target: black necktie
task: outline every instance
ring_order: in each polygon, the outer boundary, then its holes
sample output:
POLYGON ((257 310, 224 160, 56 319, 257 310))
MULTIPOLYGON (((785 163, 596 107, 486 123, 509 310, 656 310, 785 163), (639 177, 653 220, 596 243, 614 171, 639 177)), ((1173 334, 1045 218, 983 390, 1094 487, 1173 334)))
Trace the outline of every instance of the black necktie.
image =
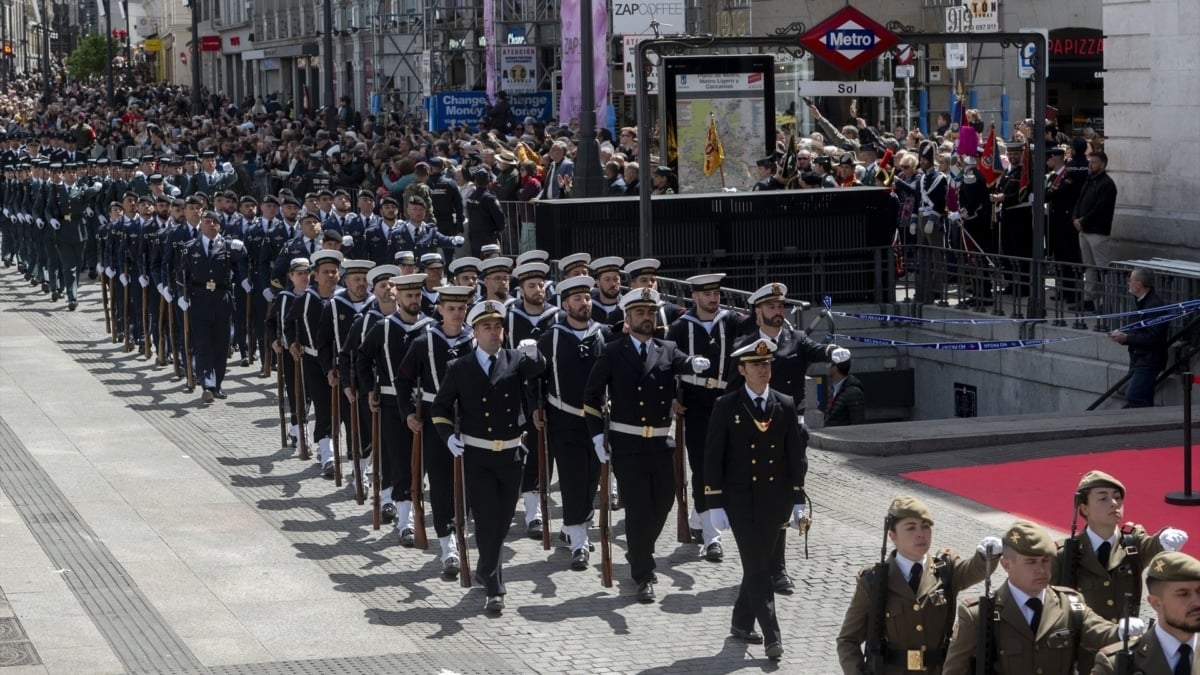
POLYGON ((639 355, 642 362, 645 363, 647 359, 647 348, 645 343, 641 343, 639 350, 639 355))
POLYGON ((759 396, 754 398, 755 405, 758 412, 761 415, 765 413, 764 401, 763 397, 759 396))
POLYGON ((306 240, 309 254, 311 255, 314 251, 314 240, 310 239, 306 240))
POLYGON ((1108 564, 1112 546, 1109 541, 1103 541, 1096 551, 1098 559, 1102 568, 1106 570, 1108 569, 1108 564))
POLYGON ((488 365, 487 374, 490 376, 494 369, 496 363, 497 357, 494 355, 490 355, 488 358, 488 365))
POLYGON ((1172 675, 1191 675, 1192 647, 1188 644, 1184 643, 1177 649, 1178 660, 1172 672, 1172 675))
POLYGON ((910 572, 908 582, 914 593, 916 593, 919 587, 921 578, 922 566, 919 564, 914 564, 910 572))
POLYGON ((1032 610, 1033 614, 1030 623, 1031 630, 1036 636, 1041 618, 1043 607, 1042 601, 1038 598, 1029 598, 1025 604, 1032 610))

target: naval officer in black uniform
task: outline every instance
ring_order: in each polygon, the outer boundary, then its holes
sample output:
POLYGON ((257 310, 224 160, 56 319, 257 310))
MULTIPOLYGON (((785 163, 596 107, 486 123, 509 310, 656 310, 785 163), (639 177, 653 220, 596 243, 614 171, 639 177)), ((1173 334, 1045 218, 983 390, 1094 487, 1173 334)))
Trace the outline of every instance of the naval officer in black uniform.
POLYGON ((779 532, 791 519, 798 522, 806 517, 807 499, 804 487, 807 470, 806 450, 793 397, 771 390, 772 364, 777 346, 768 338, 760 338, 732 353, 745 385, 719 397, 714 404, 706 438, 704 491, 714 529, 732 528, 743 568, 743 577, 733 611, 731 635, 751 643, 767 642, 766 655, 776 661, 783 656, 781 633, 775 611, 773 583, 774 549, 779 532), (756 621, 763 633, 753 630, 756 621))
POLYGON ((475 522, 475 536, 478 555, 476 576, 487 588, 486 610, 493 612, 503 611, 505 590, 500 564, 504 540, 510 528, 521 486, 523 458, 528 453, 522 445, 523 403, 526 398, 526 383, 538 377, 545 368, 545 363, 533 339, 522 340, 517 349, 503 349, 505 306, 490 300, 477 303, 467 316, 474 332, 475 348, 450 363, 431 407, 431 421, 452 455, 463 457, 464 486, 475 522), (456 415, 462 432, 455 433, 456 415))
POLYGON ((202 398, 205 403, 211 403, 215 398, 224 399, 226 395, 221 388, 225 373, 230 339, 230 329, 233 306, 232 290, 245 274, 244 242, 236 239, 227 240, 220 236, 220 216, 214 211, 205 211, 200 220, 200 236, 190 241, 183 249, 180 264, 182 290, 177 301, 181 309, 190 312, 191 344, 194 354, 195 375, 203 390, 202 398))
POLYGON ((594 450, 601 462, 609 461, 610 454, 605 447, 605 426, 603 414, 607 397, 610 406, 608 440, 621 498, 626 508, 627 557, 640 602, 654 602, 655 575, 654 546, 671 509, 675 494, 673 453, 666 443, 670 427, 671 404, 676 392, 676 376, 704 372, 711 364, 704 356, 688 357, 671 341, 654 338, 655 321, 660 301, 658 292, 644 287, 625 294, 619 302, 628 336, 612 339, 605 347, 589 376, 584 395, 584 410, 594 450))

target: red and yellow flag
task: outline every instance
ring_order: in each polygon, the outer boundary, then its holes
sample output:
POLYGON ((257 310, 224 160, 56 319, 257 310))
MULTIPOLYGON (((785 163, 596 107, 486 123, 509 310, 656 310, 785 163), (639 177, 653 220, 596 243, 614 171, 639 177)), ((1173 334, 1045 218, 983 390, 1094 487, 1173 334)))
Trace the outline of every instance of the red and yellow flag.
POLYGON ((725 156, 722 144, 717 129, 714 116, 710 111, 710 123, 708 128, 707 139, 705 149, 703 169, 705 176, 711 176, 722 164, 725 156))

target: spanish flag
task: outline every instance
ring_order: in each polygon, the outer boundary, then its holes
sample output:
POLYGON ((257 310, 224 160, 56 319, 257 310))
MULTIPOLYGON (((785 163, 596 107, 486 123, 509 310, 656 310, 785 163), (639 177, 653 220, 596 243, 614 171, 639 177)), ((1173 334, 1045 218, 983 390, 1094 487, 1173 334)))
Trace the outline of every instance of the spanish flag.
POLYGON ((713 113, 710 112, 710 123, 708 128, 707 139, 705 149, 703 169, 705 176, 711 176, 722 164, 725 156, 722 143, 719 137, 713 113))

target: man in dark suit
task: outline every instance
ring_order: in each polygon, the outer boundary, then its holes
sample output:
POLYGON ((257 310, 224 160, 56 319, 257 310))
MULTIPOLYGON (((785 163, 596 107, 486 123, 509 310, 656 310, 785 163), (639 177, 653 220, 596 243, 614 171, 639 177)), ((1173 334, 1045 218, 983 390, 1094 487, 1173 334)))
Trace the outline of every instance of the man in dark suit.
MULTIPOLYGON (((1126 408, 1149 407, 1154 406, 1154 389, 1157 375, 1167 364, 1167 321, 1160 322, 1127 331, 1113 330, 1109 337, 1115 342, 1127 346, 1130 359, 1129 373, 1130 377, 1126 390, 1126 408)), ((1150 270, 1140 267, 1131 271, 1128 278, 1128 290, 1135 297, 1137 310, 1145 311, 1164 306, 1164 302, 1158 297, 1154 289, 1154 276, 1150 270)), ((1163 313, 1150 312, 1139 317, 1143 321, 1152 321, 1163 318, 1163 313)))
POLYGON ((501 569, 502 548, 514 515, 522 478, 522 462, 527 451, 522 444, 523 415, 520 409, 526 398, 525 383, 538 377, 545 368, 545 361, 533 339, 522 340, 517 349, 503 349, 505 308, 501 303, 487 301, 476 304, 466 317, 474 332, 476 347, 450 363, 431 408, 431 420, 440 437, 455 457, 463 457, 464 488, 476 524, 475 531, 478 556, 475 573, 487 590, 486 611, 503 611, 505 590, 501 569), (462 433, 455 433, 456 418, 462 433))
POLYGON ((244 242, 234 239, 226 240, 220 236, 220 216, 214 211, 205 211, 200 219, 199 236, 187 243, 183 250, 180 268, 182 287, 178 300, 179 308, 190 313, 191 344, 195 357, 196 379, 203 391, 201 400, 210 404, 214 398, 227 398, 221 387, 224 378, 230 339, 231 318, 233 310, 233 289, 245 272, 244 242))
POLYGON ((733 611, 731 635, 751 643, 767 642, 766 655, 775 661, 782 657, 781 633, 774 609, 773 571, 775 543, 780 529, 790 520, 796 524, 806 519, 807 497, 804 489, 808 460, 793 398, 769 389, 776 344, 768 338, 760 338, 732 353, 739 373, 744 379, 744 386, 721 396, 715 403, 707 432, 704 491, 714 529, 732 528, 742 563, 743 577, 733 611), (753 632, 756 620, 763 634, 753 632))
POLYGON ((647 603, 655 600, 654 548, 671 508, 675 492, 673 453, 667 444, 677 375, 693 375, 708 370, 711 361, 703 356, 687 357, 672 341, 654 338, 655 320, 660 300, 658 293, 649 287, 625 293, 620 303, 628 336, 608 342, 589 375, 584 395, 584 409, 595 452, 602 463, 610 460, 609 446, 621 497, 626 509, 626 534, 631 575, 637 586, 637 600, 647 603), (611 410, 607 430, 602 411, 606 404, 606 394, 611 410))
POLYGON ((1066 165, 1066 151, 1060 147, 1047 149, 1047 163, 1050 171, 1047 175, 1045 196, 1047 225, 1047 251, 1057 262, 1066 264, 1058 266, 1059 278, 1063 286, 1063 301, 1072 304, 1076 304, 1079 273, 1079 265, 1082 261, 1078 235, 1072 223, 1071 214, 1084 180, 1066 165))

